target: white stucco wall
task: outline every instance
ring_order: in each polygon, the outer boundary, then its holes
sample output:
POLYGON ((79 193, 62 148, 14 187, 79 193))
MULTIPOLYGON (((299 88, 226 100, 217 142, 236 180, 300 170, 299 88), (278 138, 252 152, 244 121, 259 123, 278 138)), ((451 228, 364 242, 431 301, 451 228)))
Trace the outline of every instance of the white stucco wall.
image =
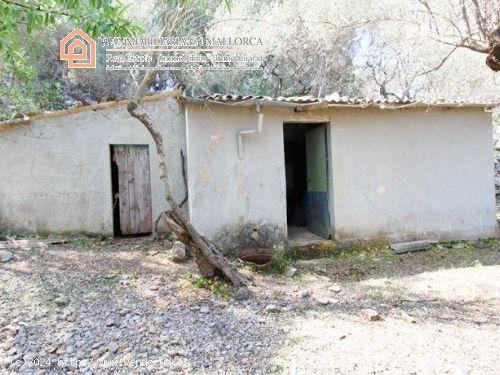
MULTIPOLYGON (((18 125, 6 130, 0 130, 0 230, 40 232, 59 232, 98 233, 108 235, 113 234, 110 144, 149 144, 153 221, 166 206, 162 197, 163 191, 159 179, 158 163, 153 142, 149 134, 136 119, 131 118, 123 104, 114 107, 97 111, 87 110, 70 115, 44 119, 24 125, 18 125)), ((184 194, 180 162, 180 150, 185 148, 184 112, 173 100, 154 100, 144 104, 144 108, 149 112, 155 123, 164 135, 169 159, 169 176, 174 194, 181 200, 184 194)))
POLYGON ((491 115, 483 110, 470 108, 430 109, 420 108, 416 109, 355 111, 346 109, 338 110, 331 116, 331 145, 333 180, 333 213, 335 224, 335 238, 340 239, 402 239, 431 238, 439 239, 485 237, 497 235, 492 156, 492 134, 491 115))
POLYGON ((257 128, 257 115, 254 109, 249 107, 230 108, 216 105, 211 106, 188 104, 186 109, 188 162, 189 212, 193 225, 203 234, 213 239, 224 241, 220 245, 225 249, 243 245, 251 245, 252 237, 259 243, 280 242, 286 239, 286 198, 282 118, 270 108, 265 110, 262 135, 249 135, 244 137, 244 156, 241 160, 238 156, 238 131, 257 128))
MULTIPOLYGON (((329 201, 332 231, 337 240, 489 237, 497 234, 493 177, 491 116, 479 108, 415 108, 396 110, 334 108, 330 110, 299 112, 283 108, 263 107, 264 118, 262 134, 244 136, 244 158, 238 159, 238 131, 257 128, 257 115, 253 107, 187 104, 180 108, 175 101, 155 100, 143 104, 163 133, 168 148, 170 181, 175 195, 180 201, 184 194, 180 162, 180 150, 184 148, 187 161, 190 219, 202 234, 218 241, 225 251, 240 246, 265 245, 286 240, 286 187, 284 163, 283 122, 328 122, 329 172, 329 201)), ((165 208, 154 146, 148 134, 122 105, 97 111, 82 111, 71 115, 44 119, 0 131, 0 231, 76 232, 112 234, 112 199, 109 144, 150 144, 153 219, 165 208)))
POLYGON ((238 159, 237 136, 239 130, 257 128, 257 115, 252 107, 188 104, 186 108, 190 205, 190 216, 195 226, 204 234, 214 239, 228 236, 225 246, 234 246, 242 241, 248 246, 252 243, 244 240, 257 231, 260 239, 279 239, 286 235, 286 187, 284 167, 283 123, 290 122, 328 123, 329 171, 329 201, 332 233, 338 241, 363 240, 398 240, 428 238, 438 239, 487 237, 497 235, 493 178, 491 115, 478 108, 411 108, 395 110, 339 108, 295 113, 292 109, 264 107, 263 134, 244 136, 244 159, 238 159))

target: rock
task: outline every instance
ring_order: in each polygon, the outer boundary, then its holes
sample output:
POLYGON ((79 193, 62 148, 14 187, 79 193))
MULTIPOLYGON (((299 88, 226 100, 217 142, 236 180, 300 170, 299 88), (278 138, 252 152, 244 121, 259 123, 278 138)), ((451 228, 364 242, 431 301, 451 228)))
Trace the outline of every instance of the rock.
POLYGON ((76 346, 79 348, 80 348, 86 345, 86 341, 84 340, 79 340, 76 342, 76 346))
POLYGON ((298 302, 294 304, 293 309, 296 311, 301 312, 307 309, 307 305, 302 302, 298 302))
POLYGON ((342 290, 342 288, 339 284, 335 283, 327 289, 329 289, 329 290, 333 292, 338 293, 342 290))
POLYGON ((45 351, 50 354, 51 354, 55 353, 58 349, 58 345, 54 344, 52 344, 45 347, 45 351))
POLYGON ((300 293, 300 297, 303 299, 306 299, 310 297, 311 295, 311 293, 307 291, 304 291, 300 293))
POLYGON ((35 358, 37 358, 38 354, 35 352, 30 352, 23 355, 23 361, 26 363, 32 364, 31 363, 35 358))
POLYGON ((365 309, 361 311, 362 315, 366 320, 371 321, 377 321, 381 320, 381 316, 380 315, 376 310, 370 309, 365 309))
POLYGON ((328 305, 332 303, 332 302, 333 301, 328 298, 319 298, 317 301, 319 305, 328 305))
POLYGON ((9 251, 1 251, 0 254, 0 261, 3 262, 7 262, 13 259, 14 257, 13 253, 9 251))
POLYGON ((360 252, 357 256, 356 258, 359 260, 366 260, 367 258, 367 256, 365 252, 360 252))
POLYGON ((119 347, 117 343, 115 342, 113 342, 109 344, 109 352, 114 353, 116 353, 117 352, 119 347))
POLYGON ((401 310, 399 313, 399 314, 401 317, 401 318, 410 323, 417 323, 417 320, 412 316, 405 312, 406 311, 401 310))
POLYGON ((207 314, 209 313, 209 309, 208 306, 202 306, 199 311, 201 311, 199 312, 203 314, 207 314))
POLYGON ((6 327, 4 331, 5 332, 7 336, 13 337, 17 335, 20 329, 18 326, 12 325, 10 325, 6 327))
POLYGON ((181 350, 173 349, 168 351, 168 355, 171 357, 181 357, 185 356, 186 353, 185 352, 181 350))
POLYGON ((69 322, 75 322, 76 320, 76 316, 75 314, 71 314, 65 319, 69 322))
POLYGON ((17 354, 17 348, 13 347, 11 349, 7 351, 7 355, 9 356, 13 356, 13 355, 17 354))
POLYGON ((235 296, 236 300, 240 300, 241 301, 249 299, 250 295, 250 293, 249 289, 245 287, 242 287, 238 289, 235 296))
POLYGON ((297 272, 297 268, 294 267, 289 265, 286 269, 284 273, 285 277, 291 278, 295 276, 297 272))
POLYGON ((88 367, 90 363, 88 359, 84 358, 85 359, 81 359, 78 363, 78 367, 82 369, 83 369, 88 367))
POLYGON ((90 354, 91 356, 94 360, 99 358, 101 356, 102 352, 98 349, 93 349, 90 354))
POLYGON ((430 248, 431 247, 431 243, 427 241, 411 241, 413 242, 392 243, 390 244, 390 248, 396 253, 400 254, 409 252, 426 250, 430 248))
POLYGON ((323 267, 317 265, 313 267, 313 271, 316 273, 321 274, 327 274, 327 270, 323 267))
POLYGON ((255 321, 260 324, 264 324, 266 321, 264 317, 260 316, 259 316, 255 318, 255 321))
POLYGON ((109 327, 116 325, 115 321, 113 320, 115 319, 110 318, 106 320, 106 326, 109 327))
POLYGON ((62 355, 63 354, 66 352, 64 347, 60 347, 56 350, 56 354, 62 355))
POLYGON ((60 296, 54 300, 54 302, 58 307, 62 307, 67 306, 70 302, 69 298, 68 298, 64 296, 60 296))
POLYGON ((283 310, 279 307, 275 305, 271 304, 270 304, 266 306, 264 310, 265 313, 278 313, 282 311, 283 310))
POLYGON ((173 246, 171 250, 171 259, 173 262, 180 263, 185 262, 187 259, 187 254, 185 245, 181 242, 180 241, 176 241, 173 246))

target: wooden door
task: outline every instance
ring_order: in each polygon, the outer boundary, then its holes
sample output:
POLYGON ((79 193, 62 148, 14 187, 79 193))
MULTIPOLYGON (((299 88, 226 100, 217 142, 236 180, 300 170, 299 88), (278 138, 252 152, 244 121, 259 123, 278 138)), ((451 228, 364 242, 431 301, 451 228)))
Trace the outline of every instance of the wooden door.
POLYGON ((327 141, 326 140, 326 127, 323 125, 309 130, 306 134, 306 159, 307 181, 307 206, 306 210, 307 226, 310 231, 325 238, 329 238, 331 232, 328 199, 327 141))
POLYGON ((113 161, 116 163, 118 175, 118 196, 119 212, 120 232, 124 235, 150 233, 152 230, 152 215, 151 192, 150 174, 149 145, 115 145, 113 148, 113 161))

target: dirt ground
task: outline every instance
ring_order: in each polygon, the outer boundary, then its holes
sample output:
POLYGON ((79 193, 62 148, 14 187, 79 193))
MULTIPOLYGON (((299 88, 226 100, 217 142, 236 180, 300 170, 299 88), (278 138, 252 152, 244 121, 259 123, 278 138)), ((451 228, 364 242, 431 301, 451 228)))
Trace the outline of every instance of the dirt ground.
POLYGON ((254 277, 253 297, 245 301, 236 301, 229 286, 199 278, 193 261, 179 264, 170 261, 170 252, 165 243, 142 239, 114 240, 80 240, 61 245, 52 245, 45 249, 14 250, 14 259, 0 264, 0 373, 81 373, 85 374, 130 373, 258 373, 330 374, 358 373, 423 374, 462 373, 481 374, 500 373, 499 355, 500 351, 500 243, 489 241, 438 245, 427 251, 396 255, 384 246, 346 251, 324 259, 291 261, 298 273, 292 277, 240 268, 254 277), (371 321, 367 309, 372 309, 373 318, 381 320, 371 321))

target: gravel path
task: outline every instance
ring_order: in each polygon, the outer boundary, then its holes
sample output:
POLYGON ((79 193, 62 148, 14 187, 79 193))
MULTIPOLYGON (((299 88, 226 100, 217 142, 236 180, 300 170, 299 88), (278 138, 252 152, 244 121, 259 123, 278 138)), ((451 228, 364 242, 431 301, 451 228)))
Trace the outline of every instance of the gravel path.
POLYGON ((194 262, 179 264, 171 262, 163 244, 144 239, 113 241, 77 240, 65 245, 52 245, 48 249, 14 250, 14 259, 0 264, 0 373, 78 373, 89 374, 124 373, 320 373, 420 373, 499 373, 500 333, 500 244, 480 243, 463 248, 462 244, 399 256, 381 247, 349 252, 334 258, 293 262, 299 273, 293 278, 253 272, 256 285, 252 290, 254 297, 246 301, 235 301, 225 284, 209 284, 197 277, 194 262))

